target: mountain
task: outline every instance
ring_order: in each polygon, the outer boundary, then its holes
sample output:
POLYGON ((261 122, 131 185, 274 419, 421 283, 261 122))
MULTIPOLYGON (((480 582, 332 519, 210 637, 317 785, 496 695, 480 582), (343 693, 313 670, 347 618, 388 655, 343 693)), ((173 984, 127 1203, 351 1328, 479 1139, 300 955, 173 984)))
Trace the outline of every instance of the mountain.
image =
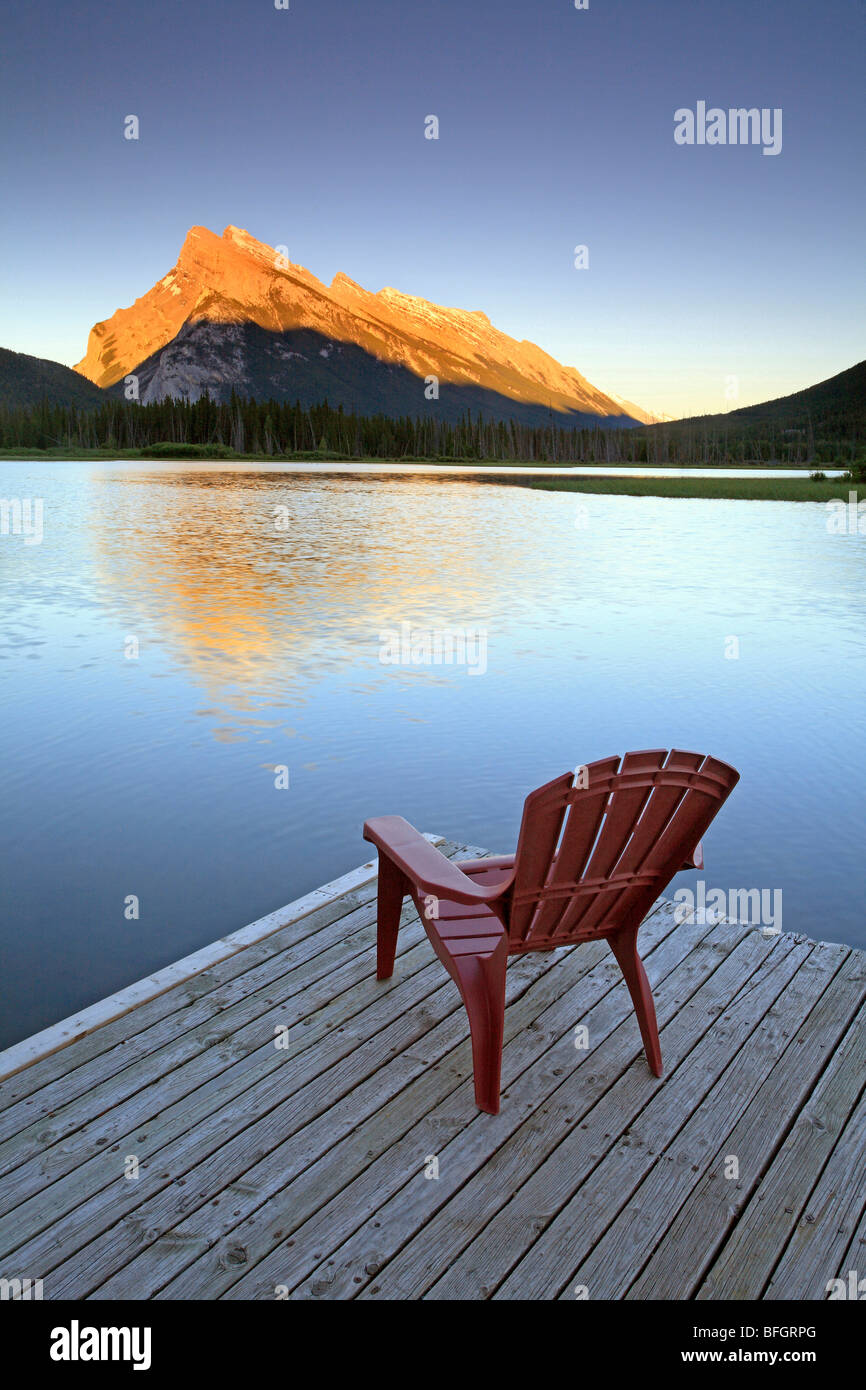
POLYGON ((34 406, 46 400, 53 404, 86 408, 98 405, 105 399, 105 392, 76 371, 56 362, 0 348, 0 406, 7 407, 34 406))
POLYGON ((743 435, 812 432, 816 438, 823 435, 849 439, 862 438, 866 430, 866 360, 832 377, 788 396, 718 414, 676 420, 673 425, 652 424, 654 430, 664 429, 667 433, 688 434, 723 432, 743 435))
POLYGON ((366 414, 412 415, 436 412, 444 419, 457 419, 469 408, 499 419, 515 418, 529 424, 629 426, 655 418, 594 388, 576 369, 563 366, 533 343, 515 340, 496 330, 483 312, 442 307, 388 288, 372 294, 341 273, 328 286, 242 230, 229 225, 220 237, 202 226, 190 229, 175 267, 132 306, 93 326, 86 353, 75 369, 101 387, 122 395, 124 377, 136 374, 142 402, 171 397, 197 398, 206 390, 217 399, 228 399, 232 391, 259 399, 298 400, 306 406, 322 401, 366 414), (433 375, 439 380, 439 400, 426 400, 424 380, 433 375))
POLYGON ((624 409, 632 418, 645 424, 653 424, 672 421, 675 417, 662 413, 651 413, 643 410, 632 402, 614 393, 608 392, 609 398, 624 409))

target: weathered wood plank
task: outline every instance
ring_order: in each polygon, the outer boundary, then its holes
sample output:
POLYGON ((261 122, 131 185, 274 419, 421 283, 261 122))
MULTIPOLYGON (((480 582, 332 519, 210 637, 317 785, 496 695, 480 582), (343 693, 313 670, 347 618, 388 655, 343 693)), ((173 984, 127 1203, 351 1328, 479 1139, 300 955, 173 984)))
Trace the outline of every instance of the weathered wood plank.
MULTIPOLYGON (((559 1031, 555 1047, 540 1055, 528 1052, 525 1072, 507 1088, 506 1108, 493 1125, 481 1121, 468 1132, 455 1135, 439 1152, 439 1180, 429 1183, 418 1170, 396 1198, 370 1215, 356 1233, 294 1291, 293 1297, 305 1298, 327 1291, 327 1297, 375 1296, 374 1289, 389 1298, 414 1298, 446 1268, 478 1227, 502 1206, 526 1172, 527 1150, 533 1167, 564 1134, 578 1131, 592 1104, 634 1064, 643 1069, 648 1088, 656 1084, 646 1068, 630 1002, 615 962, 608 976, 613 985, 598 1002, 590 996, 579 1013, 557 1019, 559 1031), (592 1051, 574 1049, 574 1023, 588 1027, 592 1051)), ((659 983, 677 969, 680 989, 684 986, 683 956, 689 952, 692 970, 700 970, 701 955, 693 949, 694 937, 679 930, 671 931, 663 942, 648 954, 648 924, 643 928, 647 970, 660 999, 659 983)), ((658 1016, 662 1025, 668 1020, 664 1007, 658 1016)), ((703 956, 705 972, 711 957, 703 956)), ((673 926, 672 910, 666 922, 673 926)))
MULTIPOLYGON (((660 1084, 648 1073, 639 1040, 633 1034, 634 1021, 628 996, 617 977, 616 1014, 610 1018, 611 995, 587 1015, 593 1051, 582 1056, 579 1070, 542 1101, 494 1156, 401 1251, 371 1288, 360 1295, 417 1298, 429 1291, 432 1298, 486 1297, 492 1283, 488 1285, 487 1250, 477 1259, 462 1256, 475 1240, 483 1242, 485 1229, 498 1214, 505 1221, 504 1210, 521 1184, 555 1152, 571 1154, 575 1135, 582 1146, 591 1141, 590 1121, 600 1102, 616 1087, 630 1086, 630 1106, 640 1108, 660 1084)), ((676 1063, 675 1042, 666 1028, 710 979, 745 932, 738 928, 733 941, 717 929, 682 925, 647 957, 647 969, 653 985, 668 1068, 676 1063)), ((568 1159, 570 1187, 577 1181, 573 1159, 568 1159)), ((592 1154, 581 1156, 581 1170, 591 1167, 592 1154)), ((630 1107, 621 1117, 625 1124, 634 1112, 630 1107)))
POLYGON ((805 1212, 812 1190, 846 1123, 862 1087, 866 1054, 866 1030, 859 1026, 848 1031, 816 1085, 764 1177, 746 1205, 719 1256, 707 1274, 696 1295, 699 1300, 761 1297, 801 1215, 805 1212))
POLYGON ((865 1207, 852 1240, 846 1251, 835 1272, 835 1277, 845 1279, 850 1284, 850 1273, 854 1272, 859 1291, 859 1298, 866 1292, 866 1209, 865 1207))
MULTIPOLYGON (((268 1297, 276 1283, 293 1287, 314 1270, 321 1257, 350 1237, 359 1225, 375 1228, 374 1247, 359 1263, 350 1255, 349 1289, 354 1292, 367 1266, 378 1262, 396 1211, 393 1196, 406 1184, 422 1184, 431 1201, 445 1201, 445 1193, 487 1159, 529 1111, 535 1110, 575 1063, 574 1024, 590 1016, 596 1000, 607 1000, 619 983, 618 970, 605 944, 596 941, 560 958, 555 968, 536 981, 520 1004, 533 1004, 535 1018, 519 1026, 512 1006, 503 1061, 504 1110, 493 1120, 475 1110, 470 1093, 458 1110, 451 1095, 426 1114, 406 1092, 395 1100, 393 1117, 383 1112, 377 1118, 399 1132, 401 1112, 415 1121, 401 1139, 383 1147, 381 1157, 364 1168, 338 1149, 333 1152, 334 1169, 324 1185, 320 1173, 301 1179, 276 1197, 263 1215, 231 1235, 242 1240, 254 1267, 244 1279, 229 1268, 221 1279, 214 1267, 224 1253, 228 1236, 208 1255, 207 1287, 212 1287, 215 1276, 231 1298, 268 1297), (430 1154, 440 1159, 440 1178, 434 1182, 422 1178, 430 1154), (292 1235, 291 1247, 277 1237, 277 1228, 282 1236, 292 1235), (299 1221, 307 1209, 314 1214, 302 1226, 299 1221), (353 1181, 346 1181, 346 1172, 359 1172, 353 1181), (554 986, 564 987, 556 998, 554 986)), ((621 1022, 629 1008, 619 997, 605 1022, 599 1013, 593 1020, 593 1035, 598 1041, 621 1022)), ((672 912, 661 912, 643 928, 648 945, 671 936, 672 912)), ((187 1276, 166 1288, 165 1297, 191 1297, 196 1271, 191 1269, 187 1276)), ((311 1283, 329 1288, 328 1297, 340 1296, 334 1268, 311 1283)), ((636 1045, 633 1037, 625 1043, 631 1057, 636 1045)))
MULTIPOLYGON (((341 1075, 342 1094, 332 1103, 317 1106, 315 1116, 293 1115, 285 1105, 259 1117, 218 1152, 215 1160, 201 1165, 198 1173, 188 1173, 184 1182, 198 1182, 189 1201, 175 1187, 159 1195, 88 1247, 87 1282, 100 1285, 90 1296, 104 1298, 121 1296, 131 1277, 139 1289, 148 1274, 157 1286, 213 1241, 211 1235, 196 1245, 187 1224, 198 1210, 208 1204, 206 1230, 212 1231, 219 1214, 235 1223, 303 1172, 314 1172, 329 1150, 377 1113, 411 1081, 438 1067, 452 1090, 471 1076, 471 1056, 455 989, 449 980, 432 1000, 442 999, 442 1007, 434 1010, 429 1000, 424 1016, 413 1025, 415 1044, 392 1056, 374 1037, 375 1062, 359 1085, 341 1075), (138 1254, 143 1243, 151 1246, 130 1266, 130 1240, 138 1254), (135 1238, 140 1222, 147 1223, 146 1239, 135 1238), (179 1263, 172 1258, 177 1245, 181 1245, 179 1263), (382 1068, 383 1057, 389 1056, 388 1068, 382 1068)), ((534 977, 550 971, 550 962, 535 961, 529 970, 516 971, 509 982, 512 999, 521 994, 534 977)), ((66 1267, 52 1274, 52 1287, 65 1288, 66 1267)), ((81 1272, 74 1263, 68 1270, 75 1285, 80 1286, 81 1272)))
MULTIPOLYGON (((582 1252, 584 1230, 613 1219, 635 1185, 621 1187, 615 1159, 605 1163, 606 1156, 653 1107, 652 1099, 647 1105, 645 1083, 634 1065, 590 1112, 582 1136, 582 1162, 577 1171, 568 1147, 559 1146, 517 1189, 508 1205, 481 1233, 432 1294, 441 1299, 460 1280, 465 1291, 458 1296, 479 1297, 481 1286, 504 1297, 552 1297, 559 1293, 576 1257, 582 1252)), ((785 980, 778 977, 794 947, 788 938, 779 938, 769 944, 753 932, 746 932, 702 987, 678 1009, 661 1036, 668 1077, 652 1089, 666 1121, 645 1139, 645 1151, 658 1152, 668 1125, 672 1124, 671 1104, 677 1092, 689 1092, 688 1101, 705 1093, 705 1074, 683 1064, 705 1039, 725 1022, 723 1037, 731 1054, 738 1042, 730 1022, 730 999, 767 987, 766 980, 772 977, 780 990, 785 980)), ((721 1047, 714 1062, 721 1064, 721 1047)))
MULTIPOLYGON (((573 1269, 561 1297, 572 1297, 575 1286, 587 1287, 591 1299, 622 1299, 638 1271, 664 1236, 682 1202, 703 1175, 722 1144, 781 1057, 788 1056, 795 1068, 802 1067, 802 1047, 797 1044, 797 1035, 806 1025, 822 996, 850 998, 850 978, 842 978, 841 987, 832 992, 833 981, 849 952, 842 948, 812 951, 749 1037, 749 1046, 740 1050, 664 1152, 653 1162, 644 1161, 646 1174, 616 1220, 593 1245, 584 1260, 573 1269)), ((679 1251, 680 1282, 675 1297, 683 1298, 690 1272, 679 1251)), ((725 1186, 725 1155, 714 1169, 717 1181, 725 1186)), ((629 1157, 636 1157, 640 1141, 632 1130, 629 1157)), ((746 1181, 738 1151, 728 1145, 727 1156, 733 1155, 740 1165, 741 1181, 746 1181)), ((708 1238, 701 1222, 697 1225, 704 1242, 708 1238)), ((810 1029, 810 1048, 814 1048, 814 1032, 810 1029)), ((837 1041, 841 1031, 837 1026, 833 1033, 837 1041)))
MULTIPOLYGON (((857 1224, 866 1205, 866 1095, 862 1095, 850 1116, 833 1152, 777 1265, 764 1296, 768 1299, 822 1300, 827 1298, 857 1224)), ((847 1266, 841 1274, 848 1298, 851 1283, 847 1266)), ((866 1023, 865 1011, 857 1022, 861 1031, 866 1023)), ((854 1283, 866 1277, 866 1272, 857 1270, 854 1283)))
POLYGON ((188 1172, 198 1161, 216 1155, 238 1165, 232 1177, 239 1176, 259 1152, 253 1147, 258 1130, 249 1134, 250 1126, 277 1109, 270 1123, 282 1127, 274 1143, 329 1109, 376 1073, 388 1051, 401 1052, 423 1038, 432 1022, 455 1013, 459 1001, 443 979, 438 963, 431 962, 406 980, 397 980, 362 1012, 364 1041, 344 1030, 331 1052, 308 1049, 290 1064, 273 1046, 273 1027, 262 1026, 258 1044, 238 1061, 233 1056, 234 1038, 218 1056, 224 1066, 216 1075, 199 1056, 169 1075, 153 1096, 136 1094, 123 1106, 75 1134, 75 1165, 68 1171, 71 1156, 55 1145, 33 1172, 27 1164, 7 1177, 3 1187, 24 1198, 0 1221, 0 1249, 11 1249, 21 1230, 47 1229, 61 1220, 64 1240, 115 1222, 119 1212, 139 1204, 152 1184, 162 1186, 188 1172), (137 1183, 127 1182, 117 1191, 125 1154, 139 1155, 142 1176, 137 1183), (41 1171, 51 1177, 49 1162, 61 1175, 43 1192, 32 1186, 41 1171), (382 1016, 389 1008, 396 1017, 382 1031, 382 1016), (411 1006, 428 996, 428 1010, 423 1013, 411 1006), (160 1090, 166 1097, 160 1110, 160 1090))
MULTIPOLYGON (((260 1156, 309 1123, 312 1115, 322 1116, 314 1131, 319 1150, 311 1152, 312 1132, 307 1130, 301 1163, 306 1167, 335 1141, 333 1119, 335 1101, 345 1092, 348 1112, 358 1107, 358 1114, 346 1113, 344 1128, 353 1129, 376 1098, 382 1102, 382 1088, 374 1076, 395 1037, 402 1032, 401 1047, 422 1037, 439 1016, 448 1022, 449 1034, 434 1028, 427 1038, 427 1056, 435 1065, 436 1049, 454 1044, 449 1032, 465 1037, 465 1021, 453 1018, 459 999, 435 961, 425 972, 437 987, 429 1008, 423 1015, 382 998, 376 1006, 395 1017, 384 1034, 355 1050, 340 1067, 333 1066, 333 1055, 310 1053, 310 1072, 324 1071, 321 1086, 306 1085, 294 1106, 287 1107, 281 1092, 288 1083, 276 1074, 264 1092, 258 1085, 230 1104, 226 1115, 208 1107, 191 1131, 160 1151, 152 1164, 149 1154, 143 1159, 142 1169, 150 1168, 148 1191, 172 1185, 173 1211, 165 1215, 167 1226, 197 1199, 184 1188, 188 1179, 179 1176, 201 1159, 216 1154, 216 1164, 231 1164, 223 1183, 235 1180, 260 1156), (266 1132, 269 1142, 258 1147, 256 1140, 266 1132), (374 1084, 359 1084, 364 1076, 374 1084)), ((48 1260, 51 1267, 80 1247, 102 1225, 117 1223, 125 1208, 129 1210, 128 1222, 135 1227, 140 1245, 142 1221, 131 1208, 145 1201, 144 1184, 124 1184, 118 1193, 118 1161, 101 1154, 98 1160, 115 1181, 113 1187, 104 1182, 105 1171, 100 1173, 99 1192, 82 1206, 72 1199, 77 1209, 66 1212, 62 1221, 27 1243, 31 1262, 48 1260)), ((397 1058, 393 1077, 396 1090, 425 1065, 410 1049, 397 1058)), ((48 1189, 47 1201, 56 1205, 60 1181, 48 1189)), ((181 1118, 186 1125, 197 1118, 186 1104, 181 1118)), ((45 1195, 36 1203, 40 1219, 46 1221, 45 1195)), ((69 1193, 62 1192, 64 1203, 69 1201, 69 1193)), ((540 962, 546 970, 552 961, 540 962)), ((95 1266, 91 1259, 87 1273, 95 1266)), ((343 1038, 338 1045, 345 1051, 343 1038)))
MULTIPOLYGON (((845 1010, 855 1013, 864 998, 862 953, 852 952, 784 1053, 708 1165, 706 1171, 665 1231, 664 1236, 626 1295, 630 1300, 691 1298, 790 1127, 792 1117, 799 1112, 849 1025, 845 1010), (738 1159, 739 1178, 725 1180, 725 1161, 731 1154, 738 1159)), ((821 946, 820 956, 841 948, 821 946)))

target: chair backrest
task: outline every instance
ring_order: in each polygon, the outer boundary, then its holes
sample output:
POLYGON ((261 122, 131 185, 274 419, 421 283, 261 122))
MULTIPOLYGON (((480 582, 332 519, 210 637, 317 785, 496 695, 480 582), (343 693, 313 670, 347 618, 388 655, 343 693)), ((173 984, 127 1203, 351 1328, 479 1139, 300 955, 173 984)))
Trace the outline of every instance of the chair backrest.
POLYGON ((575 774, 569 772, 531 793, 525 802, 507 911, 511 953, 581 940, 642 921, 648 910, 688 859, 740 776, 732 767, 709 756, 676 750, 647 750, 596 761, 575 774))

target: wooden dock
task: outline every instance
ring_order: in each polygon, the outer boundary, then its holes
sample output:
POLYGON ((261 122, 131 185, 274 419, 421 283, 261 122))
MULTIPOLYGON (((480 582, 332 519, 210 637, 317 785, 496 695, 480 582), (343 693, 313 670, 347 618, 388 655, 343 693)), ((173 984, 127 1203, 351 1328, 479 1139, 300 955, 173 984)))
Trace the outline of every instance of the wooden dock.
MULTIPOLYGON (((375 980, 375 864, 370 863, 263 920, 0 1055, 0 1279, 42 1279, 44 1299, 282 1299, 825 1299, 831 1279, 866 1276, 866 1106, 864 1095, 866 953, 789 934, 767 937, 748 925, 677 923, 671 903, 660 902, 641 930, 642 952, 656 998, 666 1075, 657 1082, 646 1066, 626 989, 606 944, 598 941, 550 954, 515 957, 509 968, 501 1114, 485 1115, 474 1107, 467 1017, 412 908, 406 908, 394 978, 375 980)), ((436 840, 458 859, 482 852, 436 840)))

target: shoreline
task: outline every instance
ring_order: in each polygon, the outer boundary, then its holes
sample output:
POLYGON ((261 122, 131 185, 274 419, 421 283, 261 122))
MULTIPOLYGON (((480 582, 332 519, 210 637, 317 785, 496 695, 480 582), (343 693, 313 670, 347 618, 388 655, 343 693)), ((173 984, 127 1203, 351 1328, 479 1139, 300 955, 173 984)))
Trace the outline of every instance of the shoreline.
POLYGON ((352 471, 413 470, 423 469, 488 473, 535 473, 545 476, 646 476, 649 469, 657 469, 659 475, 695 475, 697 471, 725 475, 761 476, 767 473, 804 476, 815 470, 839 476, 849 471, 849 465, 837 463, 792 465, 781 461, 750 461, 719 464, 627 463, 592 463, 555 461, 454 459, 408 456, 397 458, 300 453, 295 455, 243 453, 184 455, 150 455, 143 451, 110 449, 54 450, 34 449, 0 450, 0 462, 13 461, 137 462, 155 464, 203 464, 262 463, 274 468, 321 471, 324 467, 352 471))
MULTIPOLYGON (((82 462, 150 465, 153 469, 185 467, 218 471, 245 465, 252 470, 265 468, 275 474, 331 477, 398 478, 425 477, 514 486, 540 490, 614 496, 621 495, 700 500, 761 501, 859 504, 866 499, 866 481, 853 482, 834 469, 823 481, 812 481, 806 469, 794 470, 782 465, 695 466, 695 473, 675 465, 657 465, 658 473, 635 472, 653 465, 624 465, 620 466, 540 464, 486 464, 471 460, 456 460, 452 463, 382 459, 296 459, 272 456, 238 455, 232 458, 149 458, 138 455, 84 451, 75 454, 44 451, 17 453, 0 451, 0 462, 82 462)), ((857 519, 853 527, 848 523, 848 531, 859 529, 857 519)))
MULTIPOLYGON (((614 496, 628 495, 678 499, 775 502, 841 503, 847 509, 866 500, 866 482, 858 483, 837 478, 821 482, 808 479, 733 479, 649 477, 643 478, 563 478, 522 480, 518 479, 509 480, 513 486, 522 486, 538 490, 614 496)), ((864 515, 861 533, 866 535, 866 515, 864 515)), ((853 531, 849 519, 847 531, 853 531)))

